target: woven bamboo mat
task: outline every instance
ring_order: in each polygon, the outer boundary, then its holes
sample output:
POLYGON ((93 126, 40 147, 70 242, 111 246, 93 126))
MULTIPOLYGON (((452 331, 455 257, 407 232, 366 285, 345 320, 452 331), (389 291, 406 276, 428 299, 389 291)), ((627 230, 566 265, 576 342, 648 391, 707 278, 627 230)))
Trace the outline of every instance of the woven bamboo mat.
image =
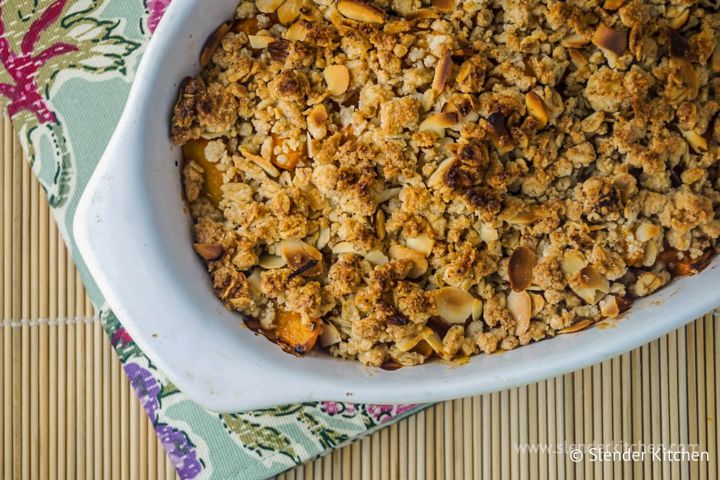
MULTIPOLYGON (((283 475, 284 479, 497 478, 683 478, 716 479, 719 438, 716 421, 719 412, 720 335, 715 336, 719 317, 710 315, 641 348, 581 371, 508 391, 442 403, 327 456, 283 475), (517 444, 606 443, 619 442, 653 444, 697 444, 700 450, 709 452, 709 462, 593 462, 588 459, 574 464, 566 454, 521 452, 517 444)), ((172 478, 175 474, 127 381, 86 296, 74 266, 56 230, 41 189, 34 180, 7 119, 0 119, 0 200, 2 204, 0 239, 2 252, 0 358, 0 479, 23 478, 60 479, 143 479, 172 478)))

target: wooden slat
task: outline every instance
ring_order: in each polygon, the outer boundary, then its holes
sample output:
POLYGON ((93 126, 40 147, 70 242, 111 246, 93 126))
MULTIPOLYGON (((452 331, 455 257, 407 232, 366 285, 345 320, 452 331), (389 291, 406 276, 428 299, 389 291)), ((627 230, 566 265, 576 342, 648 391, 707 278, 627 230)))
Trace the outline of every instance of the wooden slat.
MULTIPOLYGON (((720 336, 716 336, 718 316, 707 316, 639 349, 578 372, 512 390, 442 403, 325 457, 281 475, 281 479, 389 479, 400 478, 491 479, 718 478, 718 444, 720 336), (591 462, 588 458, 576 464, 567 456, 544 451, 522 451, 515 447, 520 444, 546 445, 623 442, 699 443, 699 449, 710 452, 711 462, 671 463, 591 462)), ((175 479, 175 473, 127 381, 90 304, 69 255, 54 225, 42 190, 34 180, 6 119, 0 119, 0 204, 0 249, 3 259, 0 275, 0 312, 3 321, 0 336, 0 479, 92 479, 175 479)))

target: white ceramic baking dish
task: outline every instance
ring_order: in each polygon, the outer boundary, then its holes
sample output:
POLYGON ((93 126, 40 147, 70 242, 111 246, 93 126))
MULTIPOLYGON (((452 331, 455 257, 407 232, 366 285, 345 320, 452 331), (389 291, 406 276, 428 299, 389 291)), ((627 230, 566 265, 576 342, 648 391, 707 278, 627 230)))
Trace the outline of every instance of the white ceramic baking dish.
POLYGON ((180 80, 199 71, 198 56, 204 42, 215 27, 232 16, 237 0, 174 0, 146 50, 121 121, 77 209, 74 230, 80 252, 114 312, 146 354, 188 396, 211 410, 230 412, 302 401, 321 400, 385 403, 428 402, 503 389, 574 370, 601 361, 649 341, 720 305, 720 271, 718 258, 700 275, 680 279, 650 298, 640 301, 612 328, 595 328, 550 339, 498 355, 479 355, 460 368, 438 362, 387 372, 316 353, 300 359, 282 352, 280 348, 245 328, 237 315, 227 311, 213 293, 206 270, 191 248, 190 220, 183 206, 179 168, 180 151, 168 140, 168 122, 180 80))

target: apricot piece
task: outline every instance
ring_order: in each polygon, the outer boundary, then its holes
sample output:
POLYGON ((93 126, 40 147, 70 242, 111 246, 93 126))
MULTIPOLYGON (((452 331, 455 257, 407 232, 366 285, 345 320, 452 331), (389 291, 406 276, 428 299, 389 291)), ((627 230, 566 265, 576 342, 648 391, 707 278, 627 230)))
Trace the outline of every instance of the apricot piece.
MULTIPOLYGON (((277 155, 273 154, 271 161, 277 167, 284 170, 294 170, 298 163, 306 158, 307 158, 307 146, 306 142, 302 142, 300 148, 296 150, 291 150, 288 152, 277 155)), ((286 140, 273 134, 273 145, 282 145, 286 140)))
POLYGON ((274 332, 279 342, 290 351, 301 355, 311 351, 322 331, 322 325, 320 321, 314 320, 309 325, 302 321, 301 314, 284 310, 279 310, 276 315, 274 332))
POLYGON ((182 147, 183 157, 186 162, 193 161, 203 168, 203 191, 212 202, 216 207, 222 198, 223 175, 216 165, 208 161, 205 156, 205 147, 209 141, 202 139, 188 141, 182 147))

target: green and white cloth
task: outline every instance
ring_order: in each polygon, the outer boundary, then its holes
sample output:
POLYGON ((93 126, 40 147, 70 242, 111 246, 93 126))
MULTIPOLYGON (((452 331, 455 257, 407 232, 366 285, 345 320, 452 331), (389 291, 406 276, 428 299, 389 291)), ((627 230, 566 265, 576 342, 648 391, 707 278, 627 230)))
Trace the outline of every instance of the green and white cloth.
POLYGON ((141 351, 111 312, 103 307, 104 301, 76 250, 71 227, 78 201, 113 132, 124 106, 133 77, 147 42, 171 0, 1 0, 0 8, 0 100, 12 117, 34 172, 45 189, 57 223, 81 273, 93 302, 100 307, 103 324, 131 382, 180 476, 184 478, 266 478, 313 458, 417 410, 420 406, 363 405, 332 402, 306 403, 237 414, 218 414, 204 410, 178 391, 141 351))

